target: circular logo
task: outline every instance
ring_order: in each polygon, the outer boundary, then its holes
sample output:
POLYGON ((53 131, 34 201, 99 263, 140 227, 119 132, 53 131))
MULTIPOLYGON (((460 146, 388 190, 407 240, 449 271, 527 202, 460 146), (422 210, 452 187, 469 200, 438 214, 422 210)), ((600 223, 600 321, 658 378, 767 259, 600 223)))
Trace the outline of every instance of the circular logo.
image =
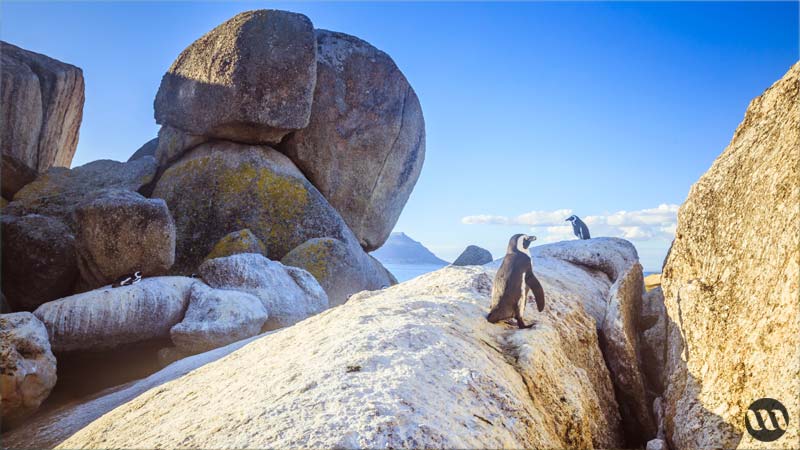
POLYGON ((750 435, 755 439, 762 442, 769 442, 774 441, 783 436, 788 428, 789 420, 789 416, 787 410, 783 404, 776 399, 768 398, 762 398, 753 402, 749 407, 745 414, 745 426, 750 435))

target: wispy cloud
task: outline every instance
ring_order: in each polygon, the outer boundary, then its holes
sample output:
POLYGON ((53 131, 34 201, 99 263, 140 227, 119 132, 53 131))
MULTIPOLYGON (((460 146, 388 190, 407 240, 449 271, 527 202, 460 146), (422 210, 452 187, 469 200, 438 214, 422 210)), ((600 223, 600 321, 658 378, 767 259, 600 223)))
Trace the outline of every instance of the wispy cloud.
MULTIPOLYGON (((674 204, 662 204, 657 207, 632 211, 625 210, 597 215, 591 215, 581 218, 589 226, 592 236, 608 236, 621 237, 631 240, 670 240, 674 237, 677 221, 677 214, 679 206, 674 204)), ((563 221, 574 212, 570 209, 561 209, 552 211, 533 211, 513 217, 490 215, 477 215, 462 217, 462 224, 483 224, 517 226, 521 225, 531 227, 532 231, 538 232, 543 241, 550 242, 574 238, 571 225, 563 221)))

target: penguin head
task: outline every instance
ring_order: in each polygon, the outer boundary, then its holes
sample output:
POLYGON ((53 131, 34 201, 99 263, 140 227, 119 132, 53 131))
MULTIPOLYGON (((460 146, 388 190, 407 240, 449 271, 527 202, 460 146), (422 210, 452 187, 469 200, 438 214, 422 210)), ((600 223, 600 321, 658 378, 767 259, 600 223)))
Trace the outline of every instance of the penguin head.
POLYGON ((573 222, 579 218, 575 215, 570 215, 565 221, 573 222))
POLYGON ((528 248, 532 242, 536 240, 536 236, 530 236, 523 234, 516 234, 511 237, 508 247, 507 253, 521 252, 522 253, 528 253, 528 248))

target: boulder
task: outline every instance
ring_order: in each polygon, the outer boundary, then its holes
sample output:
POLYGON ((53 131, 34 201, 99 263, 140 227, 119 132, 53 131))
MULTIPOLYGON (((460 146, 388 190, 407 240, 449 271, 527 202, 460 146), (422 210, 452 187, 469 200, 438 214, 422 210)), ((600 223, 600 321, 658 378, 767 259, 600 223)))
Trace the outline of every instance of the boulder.
POLYGON ((347 242, 355 242, 355 238, 341 217, 287 157, 269 147, 244 145, 221 141, 204 143, 190 152, 164 172, 154 188, 153 197, 164 199, 175 219, 177 230, 177 242, 175 272, 187 274, 193 272, 220 239, 229 233, 247 228, 264 243, 271 258, 279 260, 291 250, 311 238, 320 237, 331 237, 347 242))
MULTIPOLYGON (((79 129, 82 118, 84 98, 84 81, 81 69, 37 53, 31 52, 0 40, 0 90, 2 97, 0 104, 0 115, 2 122, 0 129, 0 140, 3 156, 11 156, 35 172, 43 172, 54 166, 69 167, 77 146, 79 129)), ((4 176, 2 189, 5 194, 8 187, 4 176)))
POLYGON ((305 15, 275 10, 256 10, 241 13, 218 26, 194 42, 181 53, 163 77, 155 101, 155 116, 157 123, 170 126, 192 134, 250 143, 278 143, 288 132, 305 127, 308 123, 316 78, 316 47, 312 23, 305 15))
POLYGON ((165 274, 174 263, 176 234, 174 223, 165 202, 160 199, 148 199, 135 192, 118 189, 108 189, 96 193, 96 197, 77 206, 74 216, 77 226, 76 244, 81 277, 89 288, 96 288, 113 282, 121 276, 140 271, 143 276, 150 277, 165 274))
POLYGON ((183 320, 170 329, 170 335, 178 351, 188 354, 200 353, 257 335, 269 315, 259 298, 247 293, 235 290, 213 289, 201 283, 195 283, 189 292, 189 305, 183 320))
POLYGON ((642 300, 642 308, 640 318, 640 361, 648 386, 656 395, 660 395, 664 390, 666 381, 667 318, 662 289, 660 286, 644 293, 642 300))
POLYGON ((646 445, 646 450, 668 450, 668 447, 665 440, 661 439, 653 439, 649 441, 648 441, 646 445))
POLYGON ((213 259, 243 253, 257 253, 268 257, 265 245, 248 229, 242 229, 228 234, 218 241, 205 259, 213 259))
POLYGON ((148 156, 155 157, 159 141, 158 137, 156 137, 147 142, 134 152, 128 160, 128 162, 143 158, 144 156, 148 156))
POLYGON ((639 345, 640 316, 644 283, 642 270, 635 247, 628 241, 616 238, 597 238, 589 240, 575 240, 534 247, 534 272, 536 272, 536 257, 548 257, 562 259, 578 266, 604 274, 611 284, 604 304, 594 304, 586 305, 589 312, 595 317, 602 349, 614 382, 626 434, 626 444, 634 446, 644 445, 648 439, 655 437, 657 431, 648 400, 645 375, 639 363, 639 345))
POLYGON ((8 198, 13 198, 14 194, 20 190, 26 185, 34 181, 37 175, 36 170, 31 168, 15 157, 6 154, 2 154, 2 163, 0 163, 0 175, 2 190, 2 196, 8 198))
POLYGON ((594 285, 593 277, 578 269, 565 279, 558 275, 569 263, 551 259, 551 269, 540 278, 550 302, 543 313, 528 312, 537 321, 533 329, 519 331, 507 324, 490 324, 484 319, 489 309, 492 273, 481 267, 450 267, 382 291, 357 294, 347 303, 287 329, 257 339, 233 353, 160 386, 107 413, 62 442, 60 448, 190 447, 195 448, 616 448, 622 447, 619 413, 608 372, 599 349, 594 323, 579 304, 585 282, 594 285))
POLYGON ((281 261, 285 265, 297 267, 304 269, 313 275, 325 291, 332 307, 345 303, 350 296, 363 290, 377 290, 396 284, 396 280, 389 277, 387 272, 379 262, 369 257, 358 245, 348 245, 338 240, 330 238, 315 238, 307 241, 289 252, 281 261))
POLYGON ((678 214, 676 236, 662 276, 662 284, 669 321, 667 367, 669 379, 664 397, 667 437, 670 448, 800 448, 800 396, 800 312, 798 308, 800 269, 800 249, 798 242, 800 183, 800 125, 797 112, 800 101, 800 63, 795 63, 784 76, 751 102, 729 145, 691 189, 678 214), (749 404, 762 397, 774 398, 784 405, 791 421, 785 434, 773 443, 762 443, 752 438, 744 426, 749 404))
POLYGON ((75 239, 67 226, 56 218, 33 214, 17 217, 3 214, 0 218, 0 232, 2 255, 2 290, 12 310, 33 310, 43 303, 62 297, 70 293, 78 275, 75 239))
POLYGON ((175 128, 166 125, 161 127, 158 134, 158 142, 155 152, 155 156, 160 166, 165 167, 178 159, 189 150, 209 140, 207 137, 190 134, 175 128))
POLYGON ((199 272, 203 280, 214 288, 239 290, 253 295, 259 298, 270 316, 263 326, 264 331, 287 327, 327 309, 329 304, 326 294, 311 274, 304 270, 284 265, 278 262, 272 261, 259 254, 238 254, 227 257, 209 260, 200 265, 199 272))
POLYGON ((41 214, 58 218, 74 229, 73 213, 76 206, 94 198, 100 190, 113 188, 137 191, 151 182, 156 174, 157 165, 154 158, 147 156, 140 159, 125 163, 109 160, 98 160, 73 169, 57 167, 51 169, 17 192, 12 201, 3 210, 4 214, 20 216, 27 214, 41 214))
POLYGON ((51 350, 46 328, 35 316, 27 311, 0 315, 0 410, 3 428, 15 425, 35 411, 49 394, 56 382, 56 360, 51 350))
POLYGON ((424 119, 418 98, 403 74, 388 55, 356 37, 325 30, 316 30, 317 46, 317 78, 310 121, 307 127, 290 135, 280 147, 340 213, 367 252, 377 249, 387 240, 420 174, 425 154, 425 134, 424 119))
POLYGON ((182 320, 187 307, 189 289, 197 280, 186 277, 156 277, 144 279, 136 284, 114 288, 108 287, 74 295, 41 305, 34 313, 46 326, 54 353, 78 350, 107 350, 124 344, 159 338, 167 338, 172 327, 182 320))
POLYGON ((452 264, 456 266, 482 265, 493 262, 492 254, 487 250, 474 245, 469 245, 452 264))

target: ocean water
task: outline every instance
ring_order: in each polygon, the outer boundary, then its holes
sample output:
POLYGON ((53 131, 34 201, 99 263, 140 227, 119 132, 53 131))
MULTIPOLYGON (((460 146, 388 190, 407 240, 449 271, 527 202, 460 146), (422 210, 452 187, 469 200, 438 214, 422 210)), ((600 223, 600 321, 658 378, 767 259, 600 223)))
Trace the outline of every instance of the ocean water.
POLYGON ((445 266, 438 265, 422 264, 384 264, 384 267, 387 269, 397 278, 398 282, 403 282, 427 273, 440 269, 445 266))

